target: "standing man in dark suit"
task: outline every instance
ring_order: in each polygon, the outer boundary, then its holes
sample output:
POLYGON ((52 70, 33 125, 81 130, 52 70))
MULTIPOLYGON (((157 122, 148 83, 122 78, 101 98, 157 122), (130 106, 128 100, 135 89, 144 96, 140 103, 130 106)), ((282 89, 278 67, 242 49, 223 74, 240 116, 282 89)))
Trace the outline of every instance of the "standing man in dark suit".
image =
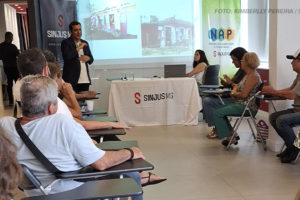
POLYGON ((9 99, 9 105, 12 106, 14 102, 13 94, 12 92, 13 80, 16 82, 19 77, 19 72, 18 72, 16 59, 19 54, 19 50, 17 48, 13 43, 12 45, 13 38, 13 34, 10 32, 6 32, 5 35, 5 41, 0 44, 0 58, 3 62, 4 72, 6 73, 7 79, 7 91, 9 99))
POLYGON ((77 92, 84 91, 88 91, 91 81, 88 68, 88 64, 92 64, 94 60, 89 47, 87 41, 81 39, 82 33, 81 28, 81 24, 76 21, 72 21, 69 26, 69 31, 71 35, 70 37, 62 41, 61 45, 61 49, 64 62, 63 77, 64 81, 71 83, 73 89, 77 92))

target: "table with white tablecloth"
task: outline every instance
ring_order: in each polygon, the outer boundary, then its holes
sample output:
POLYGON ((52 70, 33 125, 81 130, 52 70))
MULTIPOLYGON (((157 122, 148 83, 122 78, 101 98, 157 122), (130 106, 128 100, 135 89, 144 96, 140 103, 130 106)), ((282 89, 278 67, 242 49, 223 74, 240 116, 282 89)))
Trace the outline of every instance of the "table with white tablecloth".
POLYGON ((116 118, 117 120, 130 126, 159 125, 171 125, 175 124, 192 125, 198 125, 198 116, 199 112, 202 108, 202 104, 200 100, 197 84, 194 78, 157 78, 139 79, 123 81, 120 80, 112 81, 110 89, 108 115, 116 118))

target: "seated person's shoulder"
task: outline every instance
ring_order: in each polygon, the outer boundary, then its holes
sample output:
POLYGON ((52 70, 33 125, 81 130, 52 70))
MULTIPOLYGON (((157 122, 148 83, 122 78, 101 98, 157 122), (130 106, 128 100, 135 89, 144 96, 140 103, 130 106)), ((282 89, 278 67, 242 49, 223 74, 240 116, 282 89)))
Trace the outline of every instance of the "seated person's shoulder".
POLYGON ((15 125, 15 121, 16 119, 12 117, 8 116, 1 118, 0 121, 0 130, 2 130, 4 132, 11 134, 15 129, 14 130, 15 125))
POLYGON ((14 123, 16 119, 16 118, 8 116, 4 117, 3 116, 0 120, 0 126, 6 126, 4 125, 14 124, 14 123))
POLYGON ((73 130, 74 131, 76 130, 85 131, 85 129, 71 117, 64 114, 58 113, 57 113, 48 117, 49 123, 55 125, 56 125, 65 129, 73 130))

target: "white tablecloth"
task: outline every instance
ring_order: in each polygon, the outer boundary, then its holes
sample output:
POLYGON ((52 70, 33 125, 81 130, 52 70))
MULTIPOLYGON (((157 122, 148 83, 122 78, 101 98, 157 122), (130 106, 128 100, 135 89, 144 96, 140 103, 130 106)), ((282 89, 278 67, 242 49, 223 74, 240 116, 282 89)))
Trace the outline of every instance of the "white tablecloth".
POLYGON ((156 125, 171 125, 175 124, 192 125, 198 125, 198 116, 199 112, 202 107, 200 100, 197 84, 194 78, 168 78, 166 79, 154 78, 152 79, 136 79, 133 81, 112 81, 109 96, 109 105, 108 112, 109 116, 114 116, 119 121, 128 125, 133 126, 156 125))

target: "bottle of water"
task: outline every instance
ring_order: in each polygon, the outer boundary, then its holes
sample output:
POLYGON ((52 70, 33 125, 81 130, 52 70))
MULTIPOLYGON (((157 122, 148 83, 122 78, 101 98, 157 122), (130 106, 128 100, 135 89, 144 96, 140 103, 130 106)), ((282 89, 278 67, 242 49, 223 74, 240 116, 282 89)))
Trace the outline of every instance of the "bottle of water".
POLYGON ((123 77, 121 78, 123 81, 127 81, 128 80, 127 77, 127 73, 125 72, 123 72, 123 77))

